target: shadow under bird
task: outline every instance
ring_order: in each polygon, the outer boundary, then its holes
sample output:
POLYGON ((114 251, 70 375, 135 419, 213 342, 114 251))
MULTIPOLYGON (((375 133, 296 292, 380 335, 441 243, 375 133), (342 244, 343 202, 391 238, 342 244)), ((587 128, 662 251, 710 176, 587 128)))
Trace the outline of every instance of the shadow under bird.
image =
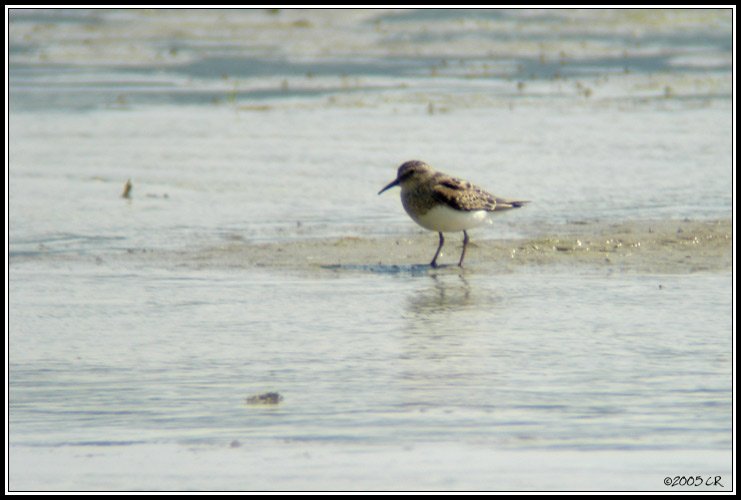
POLYGON ((489 214, 520 207, 529 202, 522 200, 510 200, 495 196, 465 180, 458 179, 437 171, 422 161, 414 160, 403 163, 398 170, 396 179, 379 191, 379 195, 392 187, 400 186, 402 205, 411 218, 418 224, 426 229, 439 232, 439 245, 430 265, 438 268, 437 260, 444 244, 443 233, 463 231, 464 237, 462 250, 458 265, 462 267, 469 239, 467 230, 489 222, 489 214))

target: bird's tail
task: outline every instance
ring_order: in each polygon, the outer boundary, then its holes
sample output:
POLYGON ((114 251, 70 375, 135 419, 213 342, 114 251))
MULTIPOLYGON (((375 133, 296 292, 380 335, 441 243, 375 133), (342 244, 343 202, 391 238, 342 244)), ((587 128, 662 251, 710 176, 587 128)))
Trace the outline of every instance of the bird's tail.
POLYGON ((502 210, 506 210, 514 208, 519 208, 530 202, 527 200, 511 200, 500 198, 496 198, 495 211, 502 210))

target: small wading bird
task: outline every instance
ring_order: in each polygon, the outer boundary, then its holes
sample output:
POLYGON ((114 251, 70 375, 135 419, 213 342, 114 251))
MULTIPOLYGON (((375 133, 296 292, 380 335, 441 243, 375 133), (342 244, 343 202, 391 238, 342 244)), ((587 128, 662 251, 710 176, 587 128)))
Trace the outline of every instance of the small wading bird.
POLYGON ((462 268, 469 238, 466 230, 479 226, 489 221, 489 213, 520 207, 529 202, 499 198, 470 183, 436 171, 422 161, 413 160, 403 163, 398 169, 397 178, 379 191, 379 195, 392 187, 401 186, 401 199, 404 209, 415 222, 426 229, 439 232, 439 245, 430 265, 438 268, 437 259, 444 244, 443 232, 452 232, 463 231, 464 237, 462 250, 458 265, 462 268))

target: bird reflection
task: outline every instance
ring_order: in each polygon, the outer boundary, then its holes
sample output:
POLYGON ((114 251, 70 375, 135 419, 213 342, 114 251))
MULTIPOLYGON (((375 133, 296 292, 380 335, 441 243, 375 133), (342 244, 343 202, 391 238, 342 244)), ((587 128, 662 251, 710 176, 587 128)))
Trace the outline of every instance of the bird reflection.
POLYGON ((418 290, 409 297, 407 309, 415 317, 427 318, 444 314, 454 314, 458 311, 464 310, 475 305, 476 301, 472 294, 471 285, 464 275, 463 271, 455 273, 449 273, 444 270, 441 272, 429 273, 431 286, 418 290))
POLYGON ((492 335, 491 328, 501 299, 489 286, 483 286, 480 275, 466 275, 466 271, 449 267, 427 275, 410 294, 405 305, 405 322, 403 326, 402 347, 397 362, 405 407, 423 410, 442 406, 471 405, 471 396, 478 393, 473 387, 480 387, 481 381, 491 377, 496 370, 492 363, 486 340, 492 335))

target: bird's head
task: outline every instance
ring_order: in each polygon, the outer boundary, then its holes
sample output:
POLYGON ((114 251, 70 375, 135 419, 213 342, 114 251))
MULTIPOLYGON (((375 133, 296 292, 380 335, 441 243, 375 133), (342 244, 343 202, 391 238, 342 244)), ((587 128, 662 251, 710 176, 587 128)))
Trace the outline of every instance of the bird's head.
POLYGON ((389 189, 396 186, 404 186, 419 182, 434 173, 433 169, 426 163, 418 160, 412 160, 404 163, 398 168, 397 176, 396 179, 387 185, 378 193, 379 195, 389 189))

